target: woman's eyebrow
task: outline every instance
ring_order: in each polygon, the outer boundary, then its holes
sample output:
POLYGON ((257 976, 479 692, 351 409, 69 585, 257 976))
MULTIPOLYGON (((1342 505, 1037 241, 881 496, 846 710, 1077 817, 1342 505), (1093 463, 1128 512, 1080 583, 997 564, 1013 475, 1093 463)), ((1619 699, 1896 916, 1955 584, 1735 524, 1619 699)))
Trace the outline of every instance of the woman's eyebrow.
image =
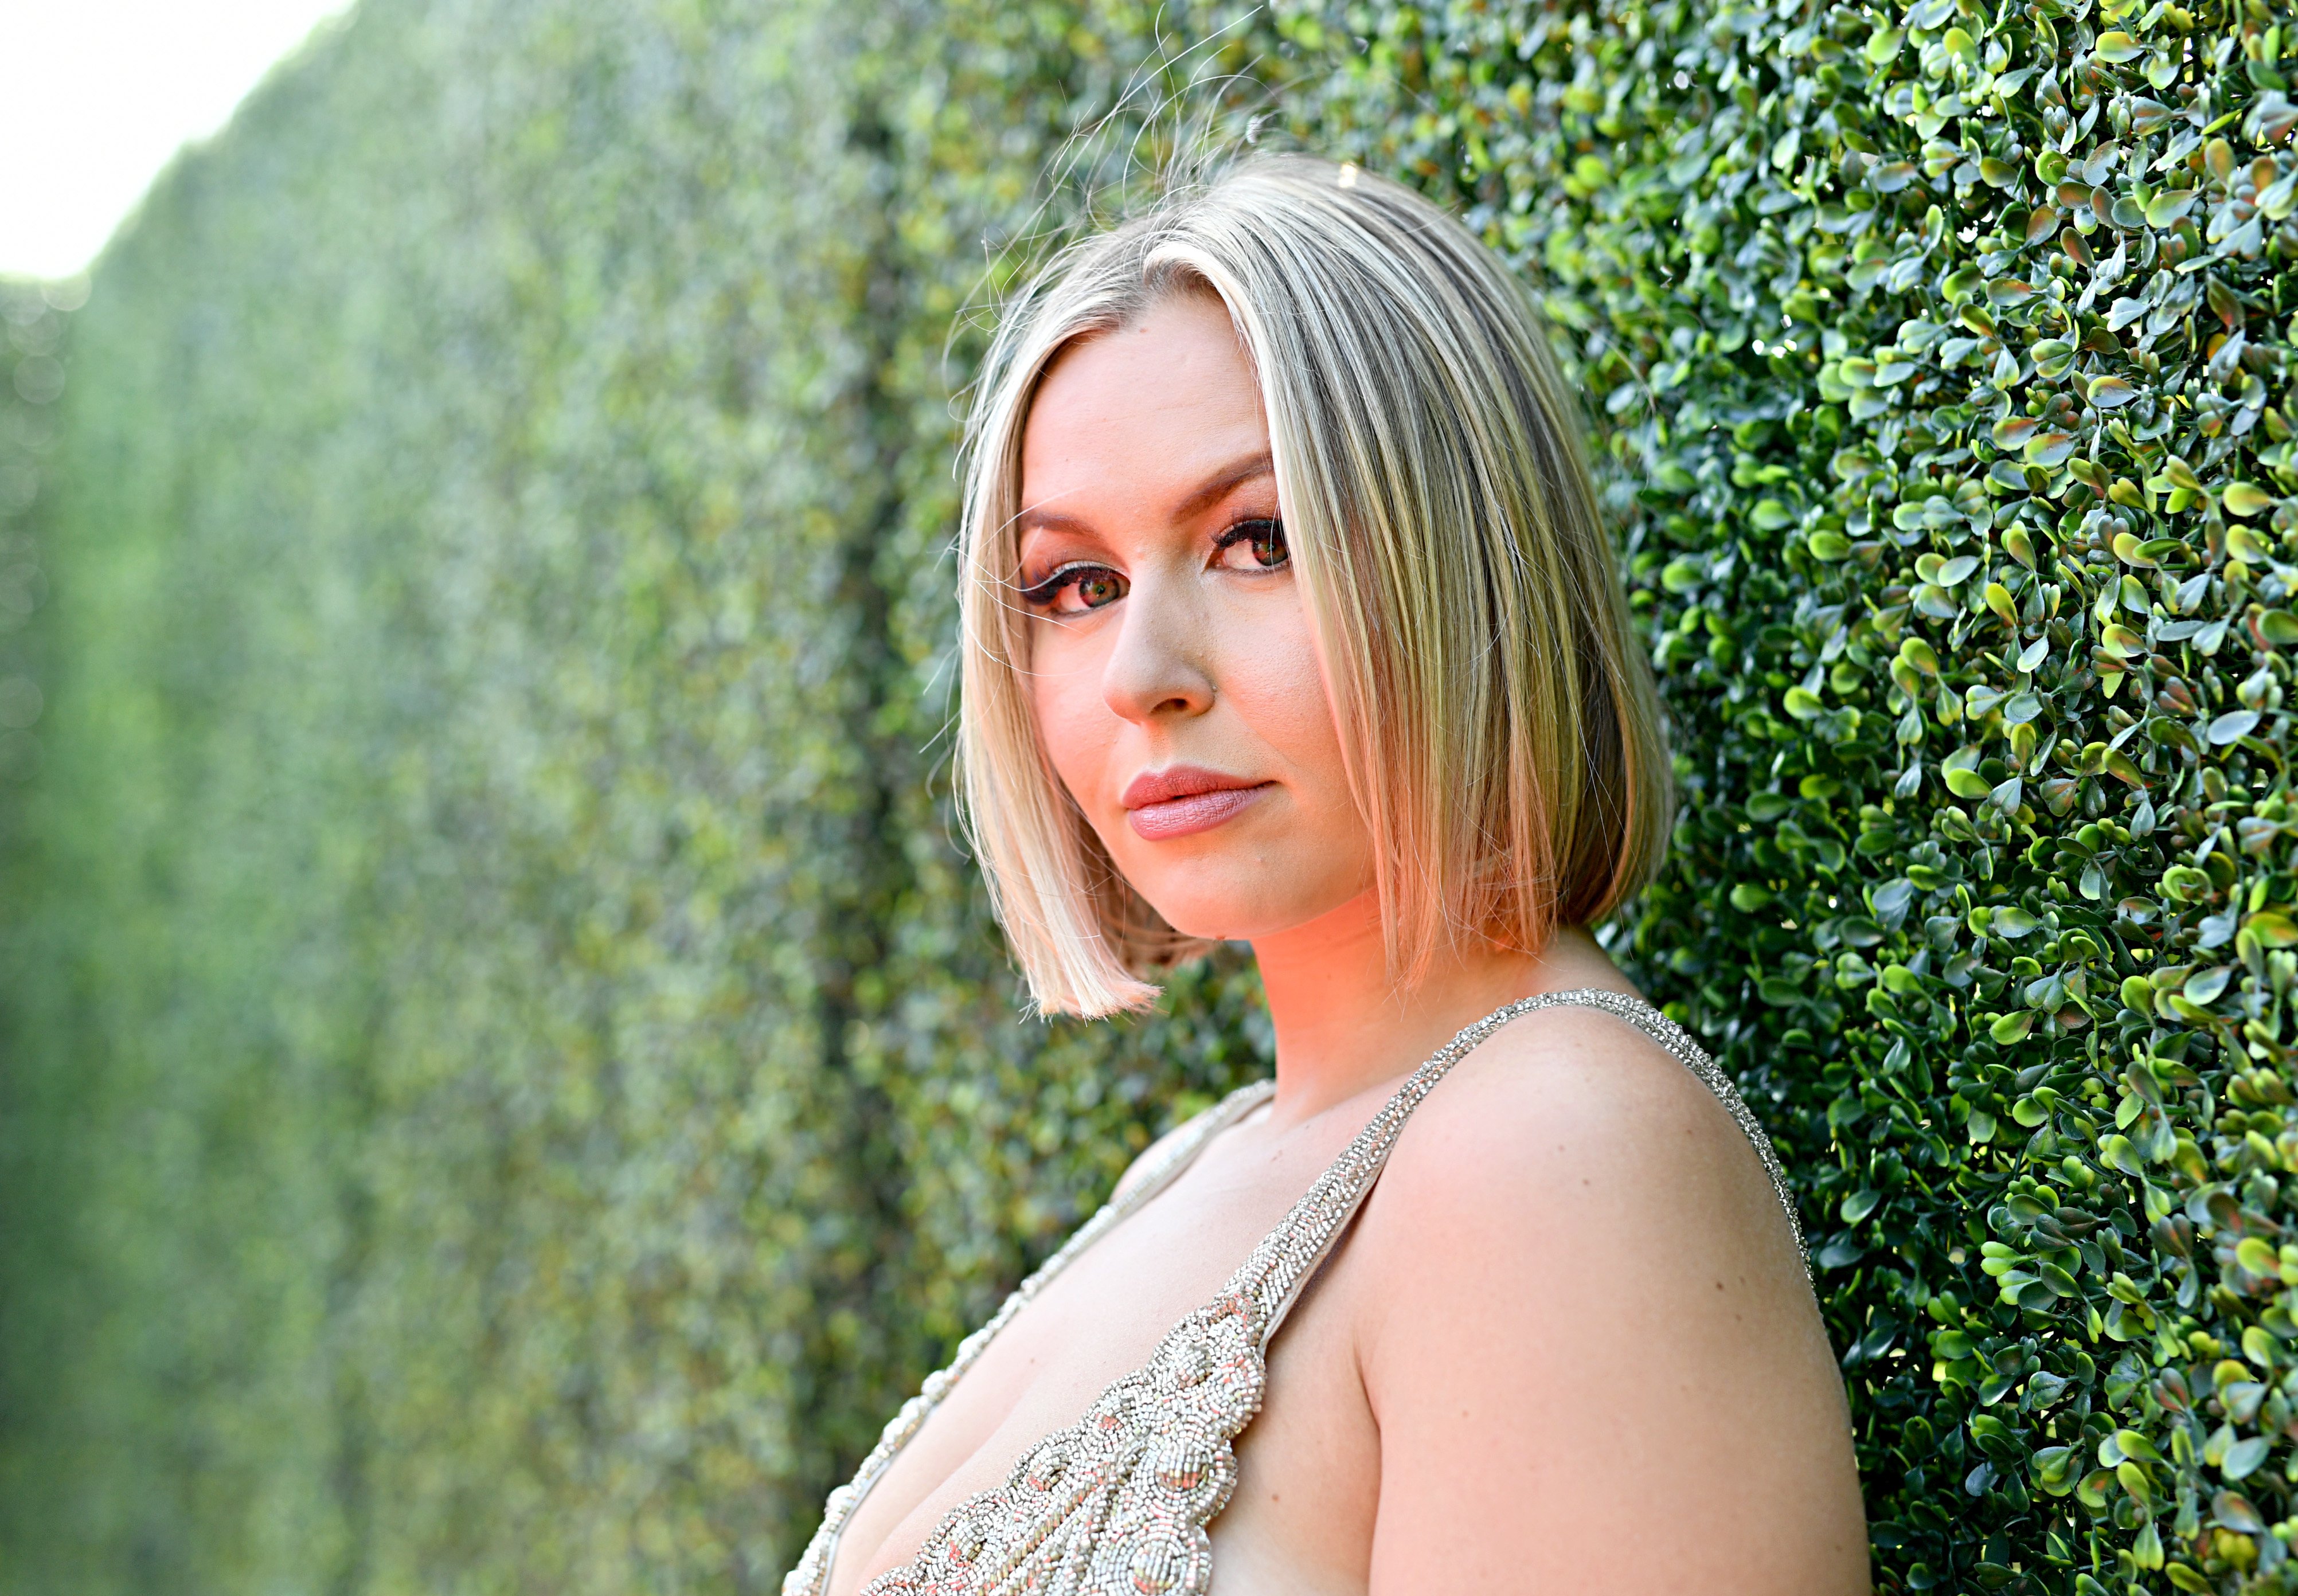
POLYGON ((1170 518, 1182 521, 1218 502, 1240 484, 1274 471, 1270 452, 1262 451, 1236 461, 1218 470, 1173 508, 1170 518))
MULTIPOLYGON (((1169 516, 1174 520, 1186 519, 1216 503, 1244 483, 1273 472, 1272 456, 1265 450, 1234 461, 1214 472, 1174 506, 1169 516)), ((1042 506, 1024 509, 1013 518, 1014 536, 1036 530, 1091 534, 1091 526, 1080 519, 1042 506)))
POLYGON ((1086 522, 1054 510, 1039 508, 1022 510, 1014 519, 1013 531, 1015 537, 1035 529, 1089 534, 1091 530, 1086 522))

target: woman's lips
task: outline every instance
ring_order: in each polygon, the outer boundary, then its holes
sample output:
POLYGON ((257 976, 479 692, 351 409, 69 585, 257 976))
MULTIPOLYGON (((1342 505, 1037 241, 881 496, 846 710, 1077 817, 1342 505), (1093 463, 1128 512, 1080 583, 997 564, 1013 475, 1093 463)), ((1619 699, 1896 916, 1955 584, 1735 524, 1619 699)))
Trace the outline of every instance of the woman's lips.
POLYGON ((1128 822, 1138 836, 1149 840, 1164 840, 1197 833, 1219 825, 1271 790, 1272 782, 1251 787, 1212 790, 1144 806, 1128 811, 1128 822))
POLYGON ((1138 775, 1128 786, 1121 800, 1133 830, 1145 840, 1165 840, 1197 833, 1219 825, 1273 788, 1274 782, 1253 782, 1218 773, 1185 766, 1138 775))

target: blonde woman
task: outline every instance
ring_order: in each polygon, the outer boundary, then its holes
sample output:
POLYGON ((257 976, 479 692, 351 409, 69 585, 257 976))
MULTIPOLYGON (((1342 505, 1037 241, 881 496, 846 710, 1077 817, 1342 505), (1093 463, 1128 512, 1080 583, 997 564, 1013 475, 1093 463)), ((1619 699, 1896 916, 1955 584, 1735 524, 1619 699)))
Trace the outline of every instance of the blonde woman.
POLYGON ((1586 930, 1644 882, 1669 827, 1668 755, 1572 418, 1519 287, 1482 244, 1426 201, 1352 169, 1289 157, 1252 161, 1068 253, 1008 312, 974 425, 964 554, 963 773, 971 824, 1012 945, 1044 1009, 1094 1016, 1142 1005, 1154 971, 1223 939, 1252 944, 1277 1039, 1275 1081, 1243 1090, 1146 1152, 1099 1212, 896 1418, 785 1584, 788 1594, 1673 1592, 1829 1596, 1867 1589, 1864 1536, 1843 1399, 1770 1144, 1697 1044, 1645 1005, 1586 930))

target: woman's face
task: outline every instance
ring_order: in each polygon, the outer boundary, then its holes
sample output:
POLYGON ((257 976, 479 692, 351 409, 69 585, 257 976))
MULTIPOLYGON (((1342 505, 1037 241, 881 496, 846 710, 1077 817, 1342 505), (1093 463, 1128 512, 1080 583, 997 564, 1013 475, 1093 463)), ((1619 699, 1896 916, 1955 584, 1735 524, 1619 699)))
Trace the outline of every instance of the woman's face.
POLYGON ((1252 939, 1284 931, 1350 902, 1372 884, 1369 834, 1348 791, 1340 744, 1303 596, 1289 564, 1263 407, 1249 361, 1219 300, 1182 293, 1163 300, 1131 326, 1073 344, 1048 368, 1024 430, 1017 589, 1029 618, 1026 678, 1040 734, 1059 776, 1128 880, 1179 932, 1194 937, 1252 939))

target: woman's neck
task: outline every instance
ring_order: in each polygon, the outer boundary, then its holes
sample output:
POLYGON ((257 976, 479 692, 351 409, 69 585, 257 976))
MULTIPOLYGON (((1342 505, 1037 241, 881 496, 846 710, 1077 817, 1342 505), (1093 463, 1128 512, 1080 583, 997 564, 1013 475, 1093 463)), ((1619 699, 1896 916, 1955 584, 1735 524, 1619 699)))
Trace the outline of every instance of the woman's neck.
POLYGON ((1510 1002, 1535 993, 1586 987, 1634 990, 1591 936, 1577 928, 1560 930, 1536 956, 1486 943, 1440 951, 1419 982, 1408 991, 1398 988, 1389 974, 1376 895, 1368 891, 1320 917, 1253 944, 1275 1031, 1277 1050, 1276 1120, 1280 1125, 1298 1123, 1368 1089, 1401 1079, 1468 1023, 1510 1002))

